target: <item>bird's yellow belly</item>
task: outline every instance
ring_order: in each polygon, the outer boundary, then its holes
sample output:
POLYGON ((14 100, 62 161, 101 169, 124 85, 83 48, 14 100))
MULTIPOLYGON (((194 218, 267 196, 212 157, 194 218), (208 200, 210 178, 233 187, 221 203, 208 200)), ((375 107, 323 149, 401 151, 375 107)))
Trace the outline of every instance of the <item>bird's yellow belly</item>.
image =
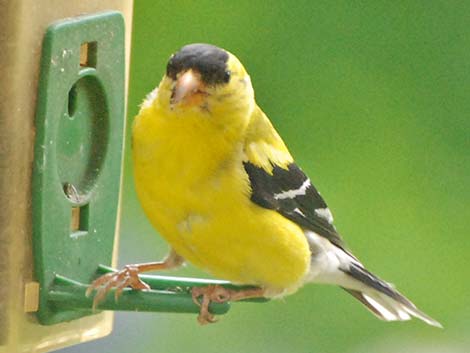
POLYGON ((274 211, 261 208, 249 200, 249 191, 246 176, 239 169, 240 176, 233 178, 237 171, 222 173, 220 177, 215 176, 195 185, 188 184, 186 180, 178 180, 178 176, 165 173, 164 163, 157 168, 148 167, 134 160, 136 187, 142 205, 150 221, 160 233, 178 253, 191 263, 219 278, 229 280, 236 283, 260 285, 277 292, 291 292, 299 287, 309 269, 310 259, 310 251, 302 229, 274 211))

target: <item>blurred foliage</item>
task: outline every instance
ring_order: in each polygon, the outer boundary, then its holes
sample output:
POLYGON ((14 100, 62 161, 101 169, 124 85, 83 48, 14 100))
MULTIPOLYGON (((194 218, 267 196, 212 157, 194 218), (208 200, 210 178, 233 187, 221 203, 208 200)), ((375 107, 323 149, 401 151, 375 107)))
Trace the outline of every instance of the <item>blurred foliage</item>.
MULTIPOLYGON (((434 329, 416 320, 408 323, 383 323, 364 310, 362 306, 338 288, 309 285, 291 297, 265 304, 234 304, 231 312, 215 325, 199 327, 194 316, 132 313, 118 314, 114 334, 103 340, 63 350, 67 352, 97 351, 110 352, 294 352, 469 352, 470 307, 467 296, 470 291, 469 234, 470 206, 470 3, 461 1, 287 1, 240 1, 236 2, 135 0, 132 58, 128 107, 129 127, 143 97, 157 85, 163 75, 169 55, 183 45, 192 42, 206 42, 224 47, 237 55, 251 74, 258 102, 275 124, 301 166, 311 177, 333 210, 337 227, 358 257, 377 274, 394 283, 422 309, 443 323, 445 330, 434 329)), ((165 254, 167 247, 148 223, 135 197, 128 142, 123 201, 120 264, 156 260, 165 254)), ((208 276, 190 266, 174 274, 208 276)))

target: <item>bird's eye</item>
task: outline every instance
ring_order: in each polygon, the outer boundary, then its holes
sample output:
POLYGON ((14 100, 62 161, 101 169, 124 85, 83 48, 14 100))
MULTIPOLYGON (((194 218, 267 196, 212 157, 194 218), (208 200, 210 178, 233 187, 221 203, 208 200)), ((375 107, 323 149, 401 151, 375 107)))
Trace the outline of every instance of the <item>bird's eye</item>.
POLYGON ((225 83, 228 83, 230 81, 231 75, 231 71, 227 70, 226 72, 225 70, 224 76, 223 78, 225 83))

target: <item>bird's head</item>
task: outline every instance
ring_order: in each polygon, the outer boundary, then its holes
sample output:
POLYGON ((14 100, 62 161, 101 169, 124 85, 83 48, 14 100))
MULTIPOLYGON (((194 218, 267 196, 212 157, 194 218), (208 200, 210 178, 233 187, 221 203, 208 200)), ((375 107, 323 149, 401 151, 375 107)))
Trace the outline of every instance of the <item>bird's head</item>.
POLYGON ((236 116, 240 119, 248 119, 255 105, 254 100, 254 93, 249 76, 240 61, 232 54, 218 47, 207 44, 191 44, 183 47, 169 58, 166 73, 158 89, 158 97, 159 103, 170 115, 199 118, 210 118, 214 123, 227 126, 228 120, 236 116))

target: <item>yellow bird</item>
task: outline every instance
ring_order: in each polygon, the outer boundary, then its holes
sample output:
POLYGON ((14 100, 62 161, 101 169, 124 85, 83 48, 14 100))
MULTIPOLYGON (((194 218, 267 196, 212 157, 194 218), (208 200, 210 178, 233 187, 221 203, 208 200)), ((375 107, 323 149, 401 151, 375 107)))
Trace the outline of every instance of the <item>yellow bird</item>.
POLYGON ((230 290, 214 286, 193 289, 193 298, 202 300, 199 322, 206 323, 215 320, 208 310, 209 301, 226 301, 254 297, 278 298, 292 293, 305 284, 312 282, 338 285, 354 296, 378 317, 384 320, 405 320, 416 317, 431 325, 440 326, 438 322, 428 316, 386 282, 369 272, 347 248, 334 226, 332 213, 309 179, 295 163, 287 148, 267 117, 256 103, 250 77, 238 59, 226 50, 207 44, 192 44, 183 47, 169 59, 166 72, 158 87, 145 100, 133 124, 132 146, 136 188, 141 204, 152 224, 171 246, 172 250, 164 261, 126 266, 123 270, 100 277, 89 287, 89 292, 96 288, 95 304, 102 300, 110 288, 117 288, 117 297, 126 285, 136 289, 149 288, 137 276, 139 272, 173 268, 187 261, 217 277, 239 284, 255 285, 258 289, 230 290))

